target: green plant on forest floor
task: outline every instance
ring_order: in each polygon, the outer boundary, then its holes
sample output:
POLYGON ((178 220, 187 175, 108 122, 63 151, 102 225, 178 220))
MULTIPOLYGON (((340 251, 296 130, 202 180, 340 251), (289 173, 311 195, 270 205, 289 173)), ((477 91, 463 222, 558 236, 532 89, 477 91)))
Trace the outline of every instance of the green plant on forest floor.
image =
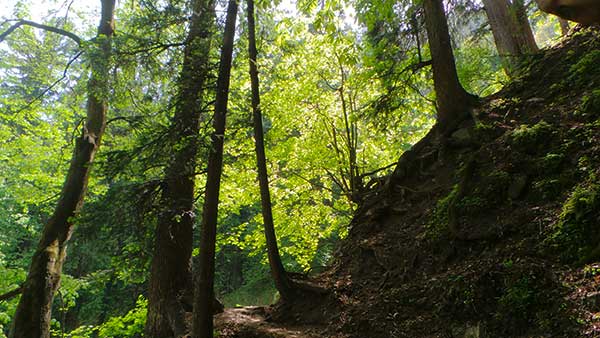
POLYGON ((553 127, 548 123, 544 121, 541 121, 532 126, 526 125, 521 125, 508 134, 508 142, 518 150, 529 153, 534 153, 543 147, 547 145, 551 138, 553 127))
POLYGON ((587 182, 579 185, 574 189, 563 205, 561 213, 557 222, 553 227, 547 242, 551 248, 561 253, 561 258, 566 261, 571 262, 584 262, 596 257, 600 256, 600 247, 598 241, 600 238, 600 232, 597 228, 600 206, 600 185, 597 181, 594 174, 591 174, 587 182))

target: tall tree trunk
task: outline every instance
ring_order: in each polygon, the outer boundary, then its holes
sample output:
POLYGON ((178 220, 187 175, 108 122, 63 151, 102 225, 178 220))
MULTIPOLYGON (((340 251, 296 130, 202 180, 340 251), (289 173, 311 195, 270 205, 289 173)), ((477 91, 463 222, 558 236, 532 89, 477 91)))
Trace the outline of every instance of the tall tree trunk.
POLYGON ((249 53, 249 69, 251 84, 254 133, 257 164, 258 177, 260 189, 262 212, 266 242, 271 273, 276 287, 280 295, 283 300, 290 300, 293 296, 293 291, 291 282, 287 275, 281 260, 277 243, 272 212, 272 206, 269 188, 266 160, 264 145, 264 136, 260 103, 260 97, 259 82, 257 64, 257 54, 255 30, 254 0, 247 0, 247 9, 249 53))
POLYGON ((522 55, 529 54, 537 52, 539 48, 536 43, 535 39, 523 0, 512 0, 512 4, 511 9, 513 15, 516 19, 516 27, 517 27, 515 35, 514 35, 518 45, 520 46, 520 51, 522 55))
POLYGON ((198 271, 196 278, 193 309, 193 338, 213 338, 213 318, 215 247, 220 185, 222 169, 224 141, 231 69, 236 20, 238 4, 236 0, 229 0, 219 67, 213 124, 214 131, 211 137, 212 145, 209 155, 206 185, 201 227, 201 238, 199 250, 198 271))
POLYGON ((101 18, 96 41, 98 54, 90 56, 91 73, 88 83, 87 116, 82 134, 76 141, 74 152, 58 203, 49 221, 45 224, 39 244, 33 256, 28 275, 23 287, 22 295, 17 308, 11 328, 10 337, 18 338, 49 337, 51 317, 51 309, 55 292, 59 287, 62 267, 66 257, 67 244, 73 231, 73 220, 82 206, 91 167, 105 129, 109 87, 108 78, 111 53, 111 44, 114 28, 114 14, 115 0, 101 0, 101 18))
POLYGON ((483 0, 485 9, 492 32, 498 53, 500 55, 503 66, 508 75, 513 75, 515 58, 520 55, 519 46, 516 45, 516 40, 512 37, 516 28, 515 23, 511 14, 508 0, 483 0))
POLYGON ((526 13, 522 0, 513 0, 512 4, 507 0, 483 0, 485 8, 492 31, 498 52, 502 60, 503 66, 506 72, 509 76, 513 76, 523 56, 534 52, 538 50, 526 13))
MULTIPOLYGON (((188 331, 184 318, 186 300, 184 294, 191 294, 193 289, 191 270, 191 263, 193 228, 195 218, 194 203, 194 189, 198 143, 199 123, 202 112, 202 93, 210 70, 209 54, 213 32, 214 10, 214 0, 193 0, 192 5, 192 14, 184 52, 183 66, 180 74, 174 116, 170 129, 170 139, 174 152, 170 163, 165 171, 157 228, 155 234, 155 246, 151 266, 148 301, 148 311, 145 331, 146 337, 157 338, 179 337, 188 331)), ((191 298, 188 309, 191 310, 191 298)))
POLYGON ((438 116, 437 118, 440 131, 444 133, 451 131, 457 124, 469 115, 469 110, 475 99, 471 94, 467 93, 460 83, 458 77, 455 64, 448 27, 443 5, 442 0, 423 0, 423 4, 425 15, 426 27, 432 59, 434 86, 436 94, 436 99, 438 116))

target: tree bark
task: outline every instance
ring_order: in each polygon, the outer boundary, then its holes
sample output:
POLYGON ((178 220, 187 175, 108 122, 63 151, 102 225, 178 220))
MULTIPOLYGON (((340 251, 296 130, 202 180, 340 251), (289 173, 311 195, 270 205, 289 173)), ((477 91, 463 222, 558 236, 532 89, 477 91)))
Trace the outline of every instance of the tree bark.
POLYGON ((513 33, 516 27, 510 12, 509 4, 508 0, 483 0, 485 9, 497 49, 499 55, 500 55, 503 66, 508 75, 512 75, 514 68, 514 58, 520 54, 519 48, 516 44, 516 41, 513 37, 513 33))
POLYGON ((469 115, 469 110, 475 101, 475 97, 468 93, 462 86, 459 81, 452 49, 450 37, 442 0, 424 0, 423 4, 425 15, 426 27, 432 59, 433 76, 436 95, 437 112, 438 112, 437 120, 441 133, 447 133, 456 127, 456 125, 469 115))
POLYGON ((253 122, 259 186, 260 186, 261 205, 269 264, 274 283, 280 295, 283 300, 289 300, 293 298, 293 288, 290 280, 287 275, 279 253, 272 212, 272 206, 269 188, 264 141, 264 134, 262 122, 262 114, 260 104, 260 97, 259 82, 257 64, 257 53, 255 31, 255 24, 254 1, 248 0, 247 4, 249 67, 252 95, 253 122))
POLYGON ((88 83, 87 116, 82 135, 76 141, 75 148, 61 195, 53 214, 44 227, 41 238, 32 260, 27 278, 23 286, 22 295, 17 308, 10 332, 10 337, 18 338, 49 337, 52 304, 55 292, 59 287, 62 267, 66 257, 67 244, 73 231, 73 220, 82 206, 92 164, 106 126, 106 115, 108 108, 109 74, 112 40, 114 29, 114 14, 115 0, 101 0, 101 18, 96 41, 98 54, 91 56, 91 73, 88 83))
POLYGON ((564 19, 560 18, 558 18, 562 36, 566 36, 568 34, 570 30, 570 26, 568 21, 564 19))
POLYGON ((511 9, 513 15, 516 19, 516 27, 517 27, 515 35, 514 35, 520 48, 522 55, 534 53, 538 51, 539 49, 535 40, 535 39, 523 0, 512 0, 512 4, 511 9))
POLYGON ((193 310, 193 338, 213 338, 213 318, 215 250, 216 232, 219 199, 219 195, 223 158, 223 149, 230 80, 231 69, 237 10, 238 6, 236 0, 229 0, 219 67, 213 124, 214 131, 211 137, 212 145, 209 155, 206 185, 201 227, 201 237, 198 260, 199 265, 195 288, 193 310))
POLYGON ((512 4, 507 0, 483 0, 488 19, 490 24, 498 52, 501 58, 504 69, 509 76, 514 76, 517 68, 523 56, 529 54, 536 52, 538 48, 535 42, 534 38, 522 0, 513 0, 512 4))
MULTIPOLYGON (((155 234, 155 246, 151 266, 148 300, 148 311, 145 331, 146 337, 157 338, 179 337, 189 331, 184 322, 186 294, 191 294, 193 289, 191 265, 193 226, 195 220, 194 197, 195 177, 199 127, 202 111, 202 94, 210 70, 209 54, 213 32, 214 12, 214 0, 193 0, 192 5, 192 15, 184 52, 183 66, 180 74, 176 99, 175 112, 170 128, 170 138, 174 151, 169 166, 165 169, 158 222, 155 234)), ((193 306, 189 298, 189 310, 193 306)))

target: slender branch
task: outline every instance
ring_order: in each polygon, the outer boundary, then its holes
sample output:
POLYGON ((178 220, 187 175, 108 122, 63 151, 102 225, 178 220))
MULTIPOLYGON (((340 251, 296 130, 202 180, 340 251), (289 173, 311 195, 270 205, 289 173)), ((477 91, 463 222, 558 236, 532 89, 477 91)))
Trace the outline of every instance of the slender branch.
POLYGON ((132 50, 124 51, 122 51, 116 54, 123 55, 135 55, 141 53, 151 53, 153 52, 160 53, 166 50, 174 47, 178 47, 185 46, 185 42, 178 42, 174 43, 158 44, 144 48, 140 48, 132 50))
POLYGON ((22 285, 16 288, 1 295, 0 296, 0 301, 7 301, 15 297, 20 294, 21 294, 22 290, 22 285))
POLYGON ((359 176, 364 177, 370 176, 382 171, 390 168, 397 165, 399 163, 395 162, 388 165, 374 170, 370 172, 364 173, 361 175, 359 176))
POLYGON ((4 32, 0 34, 0 42, 4 41, 6 37, 14 31, 21 26, 25 25, 30 26, 51 32, 70 38, 76 42, 80 47, 82 43, 82 39, 74 33, 55 27, 37 23, 32 21, 20 19, 10 27, 4 32))
POLYGON ((56 80, 48 87, 23 107, 16 112, 19 113, 30 107, 34 103, 39 100, 44 96, 58 84, 66 78, 68 70, 74 61, 76 60, 82 55, 83 51, 79 51, 74 57, 69 60, 64 69, 61 78, 60 78, 56 80))

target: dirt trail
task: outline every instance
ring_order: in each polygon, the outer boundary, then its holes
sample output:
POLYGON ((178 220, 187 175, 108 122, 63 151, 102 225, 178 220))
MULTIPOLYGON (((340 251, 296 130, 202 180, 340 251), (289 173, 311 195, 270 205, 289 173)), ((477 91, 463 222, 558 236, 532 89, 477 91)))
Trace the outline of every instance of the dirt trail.
POLYGON ((215 316, 215 327, 220 333, 219 337, 232 338, 319 338, 324 336, 318 333, 323 330, 323 328, 312 326, 291 326, 274 323, 267 321, 266 309, 263 307, 244 307, 240 308, 228 308, 222 313, 215 316))

